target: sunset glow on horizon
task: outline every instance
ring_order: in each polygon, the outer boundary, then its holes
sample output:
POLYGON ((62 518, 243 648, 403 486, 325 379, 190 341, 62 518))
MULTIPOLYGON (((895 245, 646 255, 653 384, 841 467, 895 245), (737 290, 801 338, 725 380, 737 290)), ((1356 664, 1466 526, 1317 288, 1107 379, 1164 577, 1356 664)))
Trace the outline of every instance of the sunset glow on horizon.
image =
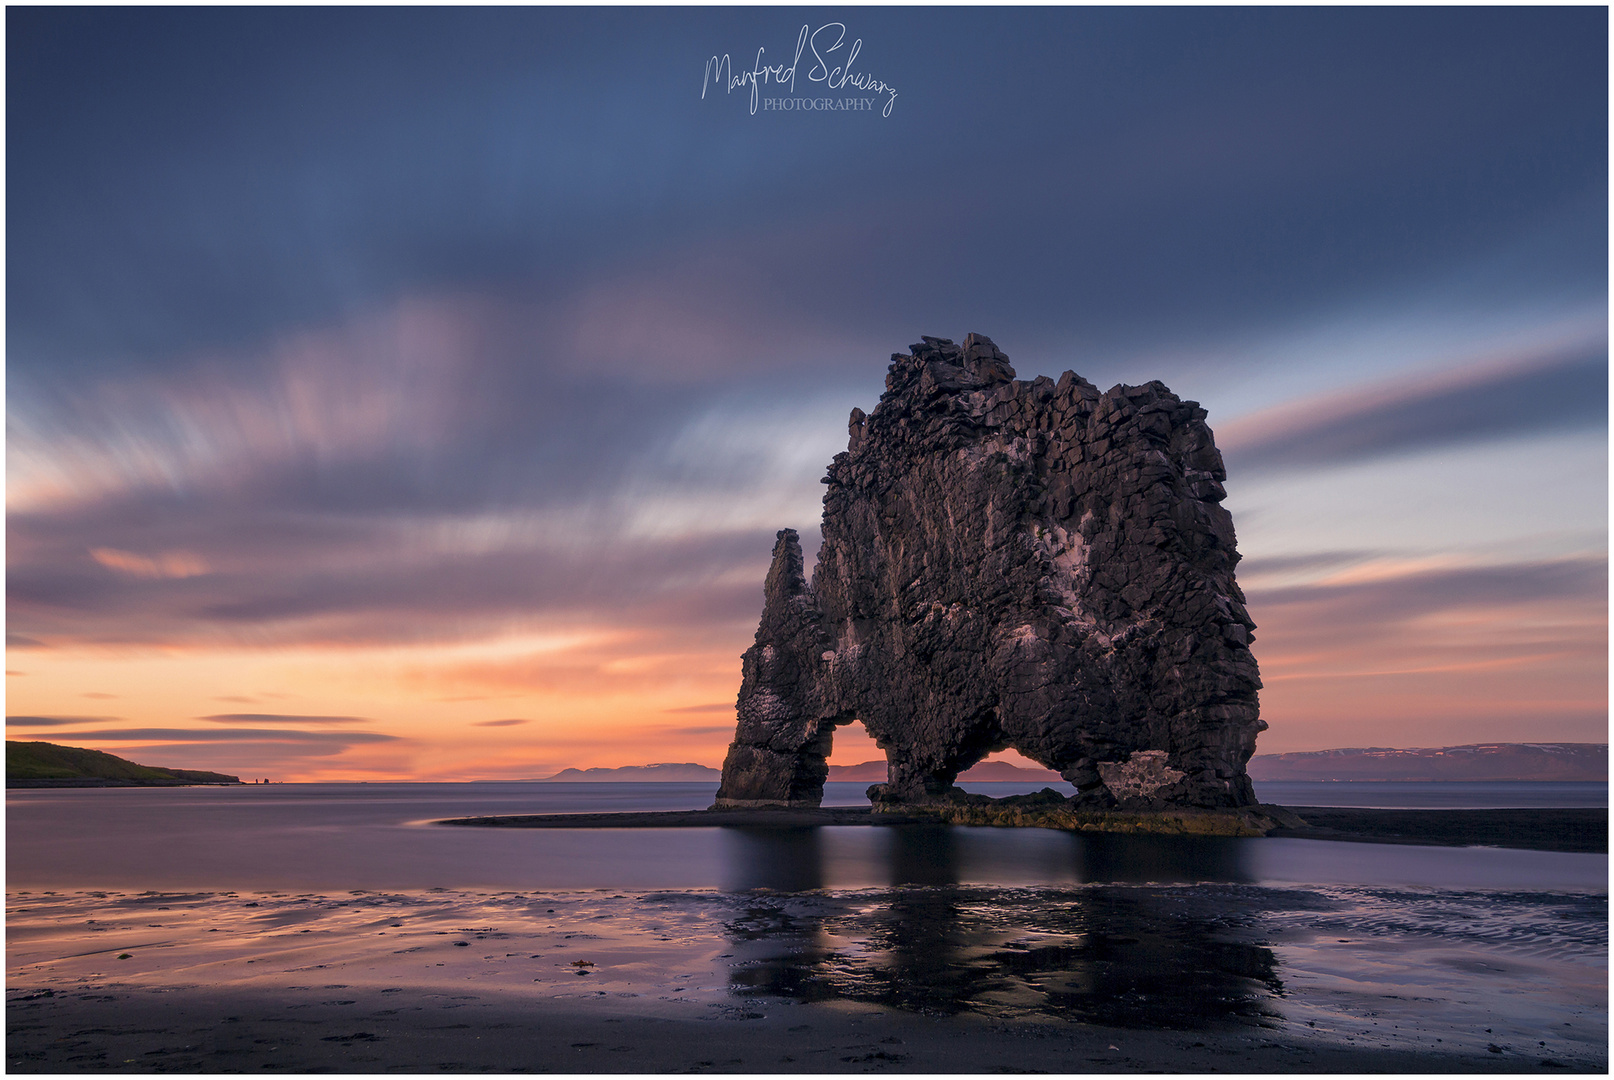
MULTIPOLYGON (((990 334, 1026 379, 1073 369, 1102 388, 1157 379, 1204 406, 1225 458, 1268 725, 1256 752, 1607 739, 1607 15, 1604 9, 856 9, 845 17, 867 63, 900 92, 890 115, 749 114, 740 98, 696 93, 704 58, 795 38, 783 9, 10 9, 8 17, 7 737, 92 747, 147 764, 293 781, 529 779, 573 768, 682 762, 721 766, 776 530, 797 528, 813 564, 825 467, 846 445, 846 415, 878 402, 889 356, 925 335, 990 334), (937 66, 936 56, 990 56, 993 64, 937 66)), ((837 738, 835 764, 868 761, 879 752, 856 726, 837 738)))

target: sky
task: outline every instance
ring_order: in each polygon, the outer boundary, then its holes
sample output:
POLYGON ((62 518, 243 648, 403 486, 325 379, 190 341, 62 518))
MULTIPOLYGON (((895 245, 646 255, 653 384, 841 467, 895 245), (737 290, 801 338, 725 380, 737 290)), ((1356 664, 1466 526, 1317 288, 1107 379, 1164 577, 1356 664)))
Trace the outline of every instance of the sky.
MULTIPOLYGON (((1608 336, 1607 13, 1605 8, 608 8, 9 8, 6 12, 7 737, 89 746, 154 764, 285 780, 513 780, 587 766, 722 760, 775 531, 795 527, 814 557, 825 466, 845 446, 847 413, 878 401, 889 357, 923 336, 991 335, 1025 378, 1072 369, 1101 387, 1159 379, 1205 407, 1222 451, 1263 678, 1261 751, 1607 739, 1608 336)), ((855 725, 837 734, 835 763, 880 754, 855 725)))

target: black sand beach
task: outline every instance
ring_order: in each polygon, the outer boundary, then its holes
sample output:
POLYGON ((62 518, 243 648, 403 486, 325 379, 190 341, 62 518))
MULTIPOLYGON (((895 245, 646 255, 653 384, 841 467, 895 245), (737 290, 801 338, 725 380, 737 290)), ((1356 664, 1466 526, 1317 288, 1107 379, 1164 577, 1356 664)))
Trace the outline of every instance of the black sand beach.
POLYGON ((8 1070, 15 1073, 126 1072, 344 1072, 779 1073, 1212 1072, 1255 1073, 1600 1072, 1597 1059, 1464 1050, 1408 1049, 1331 1041, 1256 1031, 1246 1034, 1130 1030, 1086 1025, 1057 1027, 970 1018, 930 1018, 873 1007, 776 1004, 763 1013, 740 1006, 670 1017, 609 1001, 512 1001, 400 988, 362 989, 340 986, 255 994, 219 993, 202 988, 157 990, 110 987, 84 998, 24 996, 8 1006, 8 1070))
POLYGON ((1427 897, 1410 915, 1404 897, 1373 890, 1191 886, 1048 889, 925 887, 804 894, 626 893, 21 894, 10 897, 6 1065, 10 1071, 669 1072, 1604 1072, 1607 1064, 1604 971, 1593 961, 1606 945, 1606 900, 1505 894, 1427 897))

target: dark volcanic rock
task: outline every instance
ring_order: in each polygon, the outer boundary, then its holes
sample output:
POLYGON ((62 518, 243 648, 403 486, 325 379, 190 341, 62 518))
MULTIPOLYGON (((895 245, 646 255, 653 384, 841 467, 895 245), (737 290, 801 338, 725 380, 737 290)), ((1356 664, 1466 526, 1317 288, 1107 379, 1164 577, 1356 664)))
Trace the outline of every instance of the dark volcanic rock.
POLYGON ((726 758, 717 806, 818 805, 834 726, 860 720, 889 758, 889 781, 870 791, 878 806, 955 800, 955 776, 990 752, 1011 747, 1075 784, 1077 807, 1152 810, 1174 807, 1235 808, 1256 803, 1245 769, 1260 729, 1251 621, 1233 574, 1238 557, 1231 517, 1219 504, 1225 472, 1202 409, 1155 382, 1102 392, 1072 373, 1022 382, 990 339, 971 334, 962 346, 930 336, 891 361, 886 392, 871 415, 852 412, 849 447, 827 470, 822 550, 810 585, 795 531, 779 532, 755 645, 744 654, 736 736, 726 758))

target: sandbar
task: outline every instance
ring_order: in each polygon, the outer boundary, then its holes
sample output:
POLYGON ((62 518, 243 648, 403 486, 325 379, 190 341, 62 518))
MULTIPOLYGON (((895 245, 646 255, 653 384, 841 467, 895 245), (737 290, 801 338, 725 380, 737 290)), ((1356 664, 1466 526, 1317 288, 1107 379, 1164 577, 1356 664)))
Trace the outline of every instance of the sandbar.
MULTIPOLYGON (((1446 846, 1488 846, 1564 852, 1608 852, 1608 810, 1604 808, 1449 809, 1406 809, 1286 807, 1278 809, 1299 818, 1302 824, 1273 830, 1269 836, 1341 841, 1446 846)), ((921 823, 926 819, 885 812, 875 814, 869 807, 828 807, 820 808, 784 808, 486 816, 443 820, 440 825, 494 828, 543 828, 566 829, 619 828, 759 827, 794 828, 821 826, 900 826, 921 823)))
POLYGON ((1483 846, 1565 852, 1604 853, 1608 851, 1608 808, 1392 809, 1312 807, 1287 807, 1306 824, 1304 828, 1280 828, 1267 835, 1342 841, 1447 846, 1483 846))

